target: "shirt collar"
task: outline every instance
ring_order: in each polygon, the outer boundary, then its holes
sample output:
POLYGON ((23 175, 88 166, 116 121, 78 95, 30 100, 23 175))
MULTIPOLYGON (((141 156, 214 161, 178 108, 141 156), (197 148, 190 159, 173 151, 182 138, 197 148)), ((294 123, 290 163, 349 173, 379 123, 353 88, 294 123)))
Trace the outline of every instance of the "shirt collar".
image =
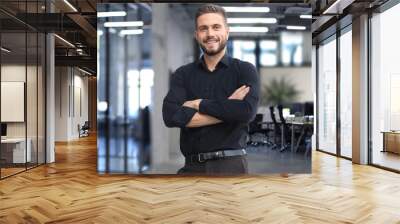
MULTIPOLYGON (((230 57, 226 52, 225 54, 218 63, 217 66, 218 68, 219 64, 225 65, 223 66, 229 67, 230 63, 230 57)), ((207 69, 207 67, 204 60, 204 56, 203 54, 197 62, 198 65, 202 67, 207 69)))

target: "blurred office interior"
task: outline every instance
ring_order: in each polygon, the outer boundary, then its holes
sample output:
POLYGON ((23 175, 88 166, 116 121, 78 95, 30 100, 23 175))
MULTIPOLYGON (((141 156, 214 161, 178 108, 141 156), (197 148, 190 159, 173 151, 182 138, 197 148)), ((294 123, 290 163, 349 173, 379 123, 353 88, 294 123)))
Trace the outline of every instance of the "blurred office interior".
MULTIPOLYGON (((99 172, 124 173, 173 173, 183 165, 184 159, 179 150, 179 128, 169 129, 165 127, 161 114, 162 101, 168 90, 170 77, 177 68, 199 59, 201 52, 193 36, 195 13, 200 4, 178 3, 153 4, 133 3, 122 4, 112 3, 110 4, 98 4, 98 53, 99 57, 98 70, 98 120, 99 124, 98 141, 98 168, 99 172)), ((310 152, 313 129, 313 103, 314 99, 313 86, 315 86, 311 70, 311 10, 310 5, 301 3, 277 3, 273 4, 247 3, 239 4, 221 4, 227 11, 228 23, 231 29, 227 49, 230 56, 247 61, 255 65, 259 73, 262 89, 260 106, 256 120, 248 127, 251 134, 248 145, 250 172, 259 173, 294 172, 298 173, 311 172, 310 152), (271 119, 271 106, 276 119, 271 119), (255 9, 262 11, 249 12, 255 9)))

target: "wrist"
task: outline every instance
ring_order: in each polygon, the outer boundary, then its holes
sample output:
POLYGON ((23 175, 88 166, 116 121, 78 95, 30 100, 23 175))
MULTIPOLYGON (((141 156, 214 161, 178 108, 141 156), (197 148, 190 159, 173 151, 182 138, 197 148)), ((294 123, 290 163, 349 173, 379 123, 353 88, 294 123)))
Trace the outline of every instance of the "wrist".
POLYGON ((198 112, 199 111, 201 100, 202 102, 202 99, 198 99, 197 101, 196 99, 195 108, 198 112))

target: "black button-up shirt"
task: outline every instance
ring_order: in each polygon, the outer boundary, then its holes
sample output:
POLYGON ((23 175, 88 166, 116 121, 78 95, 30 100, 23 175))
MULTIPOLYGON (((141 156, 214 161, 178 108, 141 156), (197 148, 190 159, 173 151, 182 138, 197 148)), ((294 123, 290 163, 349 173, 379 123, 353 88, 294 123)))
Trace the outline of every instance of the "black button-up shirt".
POLYGON ((178 68, 172 76, 170 89, 163 101, 163 118, 167 127, 177 127, 181 128, 180 137, 180 148, 184 156, 192 155, 204 152, 210 152, 227 149, 234 149, 245 148, 248 132, 248 123, 254 119, 257 109, 259 98, 259 77, 255 67, 251 64, 225 55, 217 65, 214 71, 209 71, 205 63, 203 58, 197 61, 178 68), (193 128, 186 127, 197 111, 214 117, 224 122, 218 124, 193 128), (227 98, 242 85, 250 86, 250 91, 243 100, 231 100, 227 98), (196 99, 202 99, 198 111, 192 108, 182 106, 184 102, 196 99))

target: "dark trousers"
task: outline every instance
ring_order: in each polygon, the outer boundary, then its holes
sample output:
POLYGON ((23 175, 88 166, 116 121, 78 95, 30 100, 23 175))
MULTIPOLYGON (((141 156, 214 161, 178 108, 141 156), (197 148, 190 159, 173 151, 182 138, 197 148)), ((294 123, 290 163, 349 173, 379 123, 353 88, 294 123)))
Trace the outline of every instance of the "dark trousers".
POLYGON ((196 174, 217 175, 221 175, 244 174, 248 174, 248 165, 246 155, 242 156, 234 156, 226 157, 219 159, 211 160, 207 160, 203 162, 196 162, 186 159, 185 166, 178 170, 177 174, 196 174))

